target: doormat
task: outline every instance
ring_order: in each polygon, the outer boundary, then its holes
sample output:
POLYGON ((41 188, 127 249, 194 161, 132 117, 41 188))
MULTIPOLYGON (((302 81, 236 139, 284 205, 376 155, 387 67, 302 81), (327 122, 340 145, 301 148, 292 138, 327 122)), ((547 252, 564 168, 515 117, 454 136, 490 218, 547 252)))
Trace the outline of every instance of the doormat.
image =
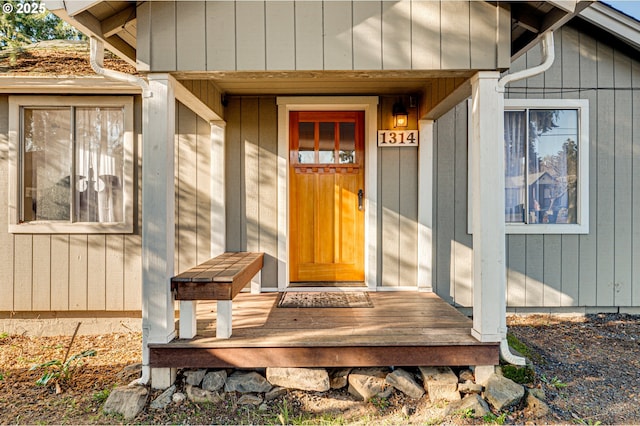
POLYGON ((367 292, 285 292, 281 294, 277 307, 282 308, 372 308, 373 304, 367 292))

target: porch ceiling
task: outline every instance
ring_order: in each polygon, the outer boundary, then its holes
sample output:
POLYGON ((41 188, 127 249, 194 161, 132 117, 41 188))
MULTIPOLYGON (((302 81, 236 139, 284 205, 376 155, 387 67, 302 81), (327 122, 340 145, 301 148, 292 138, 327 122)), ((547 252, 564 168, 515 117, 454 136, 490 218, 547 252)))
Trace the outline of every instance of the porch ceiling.
POLYGON ((393 71, 328 71, 262 72, 238 72, 174 73, 175 78, 182 81, 191 80, 208 80, 212 82, 224 93, 231 95, 298 95, 311 94, 354 95, 391 95, 424 93, 438 78, 470 78, 473 73, 469 71, 439 72, 393 71))

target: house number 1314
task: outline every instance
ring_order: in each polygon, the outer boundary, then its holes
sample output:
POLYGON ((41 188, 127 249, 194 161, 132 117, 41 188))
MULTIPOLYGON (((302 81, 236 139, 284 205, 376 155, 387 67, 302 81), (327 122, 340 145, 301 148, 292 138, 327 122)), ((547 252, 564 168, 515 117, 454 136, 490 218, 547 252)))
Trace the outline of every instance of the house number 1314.
POLYGON ((417 147, 419 138, 417 130, 406 130, 402 131, 394 130, 378 130, 378 147, 417 147))

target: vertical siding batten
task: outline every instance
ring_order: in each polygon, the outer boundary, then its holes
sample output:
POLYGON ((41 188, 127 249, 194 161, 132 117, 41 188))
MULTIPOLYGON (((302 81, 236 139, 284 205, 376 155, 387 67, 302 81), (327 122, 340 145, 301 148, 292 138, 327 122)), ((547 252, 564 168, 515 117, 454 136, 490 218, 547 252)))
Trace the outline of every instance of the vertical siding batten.
POLYGON ((196 231, 197 239, 196 244, 197 248, 196 259, 196 263, 199 264, 207 260, 211 257, 211 198, 212 194, 211 189, 211 182, 212 178, 210 170, 211 158, 211 125, 196 115, 196 152, 197 156, 196 165, 196 231))
POLYGON ((237 23, 236 28, 236 65, 238 69, 245 70, 266 70, 265 43, 265 4, 261 1, 242 1, 235 2, 237 23))
POLYGON ((437 199, 437 231, 436 246, 438 262, 437 274, 438 290, 438 295, 450 303, 455 303, 454 296, 455 289, 452 282, 454 261, 453 257, 454 233, 454 224, 452 219, 455 206, 453 198, 455 177, 455 124, 456 112, 455 107, 439 119, 438 134, 437 185, 436 193, 437 199))
POLYGON ((33 236, 27 234, 23 235, 15 235, 14 252, 12 255, 14 266, 14 295, 13 302, 15 311, 27 311, 32 310, 33 306, 33 236))
POLYGON ((266 70, 295 69, 295 44, 294 1, 279 1, 277 2, 266 2, 265 18, 266 56, 266 70))
POLYGON ((624 306, 628 304, 632 295, 631 271, 632 267, 632 224, 631 220, 632 196, 632 147, 631 143, 632 133, 632 120, 629 119, 632 108, 631 92, 625 89, 631 87, 631 61, 629 57, 617 50, 614 50, 613 60, 614 68, 614 87, 621 90, 615 90, 614 111, 614 147, 615 163, 614 185, 613 189, 615 200, 614 223, 614 260, 614 283, 613 306, 624 306))
POLYGON ((236 55, 236 27, 235 2, 227 1, 206 1, 206 47, 207 51, 206 58, 207 70, 213 71, 218 70, 237 70, 236 55))
POLYGON ((323 21, 323 6, 322 2, 315 2, 295 2, 295 28, 296 70, 324 70, 323 21))
POLYGON ((176 2, 150 2, 150 19, 151 23, 150 28, 151 32, 150 41, 150 48, 151 54, 150 58, 151 64, 151 70, 155 72, 167 72, 177 70, 176 37, 176 2))
MULTIPOLYGON (((579 294, 579 270, 580 272, 579 246, 580 236, 576 235, 561 235, 562 252, 561 256, 562 274, 562 279, 561 306, 578 306, 579 294)), ((574 90, 580 86, 580 65, 579 34, 575 29, 569 26, 564 26, 561 31, 562 43, 560 50, 562 59, 561 86, 569 91, 563 93, 562 97, 565 98, 575 99, 580 98, 580 94, 574 90)), ((588 145, 585 153, 584 149, 579 155, 588 155, 588 145)))
MULTIPOLYGON (((612 90, 599 89, 597 93, 597 134, 598 146, 597 163, 598 185, 597 193, 598 201, 597 224, 598 233, 597 240, 597 293, 596 305, 601 306, 613 306, 614 300, 615 260, 614 256, 615 248, 615 194, 613 190, 615 183, 615 160, 614 145, 615 135, 614 131, 615 117, 615 96, 612 90)), ((598 87, 614 87, 613 49, 602 42, 597 41, 597 81, 598 87)))
POLYGON ((278 264, 277 260, 278 244, 278 228, 277 201, 278 197, 277 178, 278 169, 277 156, 277 106, 274 97, 260 97, 260 104, 259 122, 260 136, 259 163, 259 181, 260 189, 259 194, 260 218, 259 239, 260 243, 259 250, 265 253, 264 264, 261 274, 261 284, 263 288, 278 288, 278 264))
MULTIPOLYGON (((589 209, 590 231, 588 235, 580 235, 579 283, 578 306, 594 306, 597 300, 598 230, 597 222, 598 214, 598 165, 597 160, 598 156, 597 113, 599 109, 598 104, 598 97, 595 91, 588 90, 583 92, 581 96, 589 100, 590 107, 589 114, 589 130, 590 138, 588 152, 590 163, 589 194, 590 192, 589 209)), ((580 88, 587 89, 597 87, 597 48, 596 39, 580 31, 579 35, 580 51, 580 88)))
POLYGON ((242 215, 243 211, 241 201, 242 196, 241 187, 243 176, 242 172, 241 141, 240 131, 242 122, 241 120, 242 108, 241 98, 230 98, 226 112, 227 122, 225 144, 226 142, 225 154, 227 167, 225 168, 226 196, 226 224, 227 250, 234 251, 239 251, 243 250, 242 243, 242 230, 243 222, 242 215))
POLYGON ((382 69, 382 21, 381 12, 382 2, 368 1, 356 1, 352 3, 353 17, 353 68, 359 70, 382 69))
POLYGON ((199 71, 206 70, 206 37, 205 6, 206 2, 198 1, 186 1, 180 3, 176 10, 176 41, 177 69, 181 71, 199 71))

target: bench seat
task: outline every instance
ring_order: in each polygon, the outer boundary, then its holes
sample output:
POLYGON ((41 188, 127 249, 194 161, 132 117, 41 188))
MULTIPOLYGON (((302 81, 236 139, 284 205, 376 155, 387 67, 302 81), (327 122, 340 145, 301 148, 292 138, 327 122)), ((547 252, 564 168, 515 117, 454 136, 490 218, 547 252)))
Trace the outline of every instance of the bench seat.
MULTIPOLYGON (((217 338, 223 338, 231 337, 232 307, 232 300, 252 279, 263 267, 264 253, 246 252, 226 252, 218 256, 185 271, 171 279, 171 289, 176 300, 184 301, 213 300, 218 300, 217 319, 217 338)), ((189 314, 192 318, 183 317, 183 305, 181 302, 180 320, 181 338, 192 338, 195 334, 195 309, 191 309, 189 314), (183 336, 183 331, 182 323, 193 323, 188 336, 183 336)))

